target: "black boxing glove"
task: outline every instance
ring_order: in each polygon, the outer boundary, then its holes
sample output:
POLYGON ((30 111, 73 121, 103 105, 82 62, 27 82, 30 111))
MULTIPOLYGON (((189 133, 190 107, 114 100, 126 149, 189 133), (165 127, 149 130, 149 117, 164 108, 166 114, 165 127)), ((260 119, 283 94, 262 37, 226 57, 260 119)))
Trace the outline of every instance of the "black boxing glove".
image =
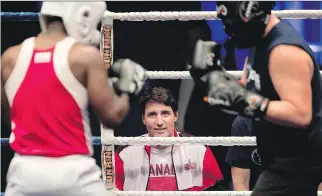
POLYGON ((138 95, 139 93, 142 89, 145 83, 148 78, 146 72, 146 70, 140 65, 129 59, 120 59, 113 63, 109 71, 110 81, 109 81, 115 89, 116 93, 121 94, 123 93, 132 94, 138 95))
POLYGON ((213 71, 207 74, 208 93, 204 100, 206 102, 210 105, 223 111, 231 114, 240 115, 251 118, 255 120, 260 120, 264 118, 266 114, 269 102, 269 99, 262 96, 258 94, 251 92, 246 89, 231 75, 225 72, 219 71, 213 71))
POLYGON ((204 76, 209 72, 213 70, 224 70, 224 69, 221 63, 220 56, 221 45, 217 44, 216 42, 210 41, 206 41, 198 40, 195 46, 192 62, 192 64, 188 69, 190 73, 190 74, 195 81, 201 80, 205 80, 204 76))

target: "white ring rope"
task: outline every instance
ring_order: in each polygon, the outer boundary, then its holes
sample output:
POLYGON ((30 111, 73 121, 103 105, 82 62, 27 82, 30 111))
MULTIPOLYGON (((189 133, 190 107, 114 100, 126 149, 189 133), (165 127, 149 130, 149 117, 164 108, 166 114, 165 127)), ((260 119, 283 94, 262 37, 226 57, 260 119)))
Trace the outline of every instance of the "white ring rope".
POLYGON ((147 71, 148 78, 151 79, 173 79, 171 80, 180 79, 190 79, 192 78, 189 71, 147 71))
POLYGON ((256 137, 123 137, 105 138, 102 134, 102 144, 110 144, 112 143, 116 145, 123 145, 121 146, 130 145, 171 145, 196 144, 214 146, 255 146, 256 144, 256 137))
MULTIPOLYGON (((115 195, 120 196, 249 196, 251 193, 251 191, 114 191, 115 195)), ((322 196, 322 191, 318 191, 318 196, 322 196)))
MULTIPOLYGON (((148 74, 149 79, 173 79, 171 80, 178 79, 191 79, 191 75, 190 75, 189 71, 147 71, 147 76, 148 74)), ((241 77, 242 71, 226 71, 230 74, 231 74, 237 78, 241 77)), ((320 72, 322 76, 322 71, 320 71, 320 72)))
MULTIPOLYGON (((106 11, 104 14, 104 17, 108 17, 115 20, 128 21, 160 21, 179 20, 183 21, 196 20, 213 20, 217 19, 217 11, 195 11, 161 12, 132 12, 118 13, 106 11)), ((278 11, 272 11, 276 16, 287 19, 309 19, 307 18, 313 19, 322 18, 322 10, 280 10, 278 11)))

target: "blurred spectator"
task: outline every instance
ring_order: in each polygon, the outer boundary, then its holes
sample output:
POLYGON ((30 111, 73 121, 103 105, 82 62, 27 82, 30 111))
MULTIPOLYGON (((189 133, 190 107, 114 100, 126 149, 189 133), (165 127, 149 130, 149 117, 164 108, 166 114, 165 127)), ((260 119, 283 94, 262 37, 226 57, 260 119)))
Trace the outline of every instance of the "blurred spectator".
MULTIPOLYGON (((115 155, 115 161, 116 187, 121 190, 128 191, 197 191, 208 190, 223 178, 222 174, 215 158, 209 148, 202 145, 196 145, 148 146, 129 146, 118 149, 115 155)), ((177 103, 171 92, 167 89, 160 87, 155 87, 151 89, 143 91, 140 100, 140 107, 142 115, 142 120, 147 130, 149 132, 141 137, 184 137, 188 135, 175 129, 175 123, 178 117, 178 108, 177 103)))
MULTIPOLYGON (((228 152, 226 157, 226 161, 231 167, 232 182, 234 191, 247 191, 251 190, 254 186, 259 176, 262 171, 260 167, 261 165, 261 160, 257 150, 256 146, 233 146, 228 148, 228 152)), ((238 137, 248 136, 252 136, 252 125, 250 119, 239 116, 233 121, 231 132, 231 136, 238 137)))
MULTIPOLYGON (((207 104, 203 102, 204 90, 199 86, 195 86, 193 80, 182 80, 179 95, 179 110, 180 116, 177 124, 179 129, 183 129, 197 136, 229 136, 230 134, 231 125, 235 117, 210 108, 207 104)), ((216 158, 225 178, 223 185, 228 189, 228 182, 230 178, 230 166, 224 161, 227 153, 227 147, 221 146, 211 146, 212 151, 215 152, 216 158)), ((223 45, 222 52, 222 59, 226 69, 229 70, 237 70, 235 55, 235 48, 231 40, 227 40, 223 45)), ((192 52, 195 44, 198 39, 207 40, 211 40, 210 30, 206 23, 204 25, 200 24, 198 30, 192 31, 189 39, 190 41, 190 50, 189 55, 192 56, 193 52, 192 52)))
POLYGON ((231 39, 227 39, 224 43, 223 46, 225 53, 226 54, 223 60, 223 64, 224 64, 226 70, 236 70, 238 69, 236 61, 235 50, 235 46, 232 40, 231 39))

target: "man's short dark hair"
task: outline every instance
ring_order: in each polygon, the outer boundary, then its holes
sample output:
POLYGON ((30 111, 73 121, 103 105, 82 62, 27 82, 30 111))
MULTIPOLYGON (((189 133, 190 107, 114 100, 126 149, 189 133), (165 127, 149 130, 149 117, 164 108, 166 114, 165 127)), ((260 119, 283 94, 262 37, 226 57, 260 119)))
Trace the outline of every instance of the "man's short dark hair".
POLYGON ((160 103, 171 107, 174 113, 178 111, 178 107, 177 102, 174 97, 171 91, 165 88, 161 87, 154 87, 149 89, 147 88, 143 89, 140 96, 139 102, 142 115, 146 112, 145 111, 146 104, 151 103, 160 103))

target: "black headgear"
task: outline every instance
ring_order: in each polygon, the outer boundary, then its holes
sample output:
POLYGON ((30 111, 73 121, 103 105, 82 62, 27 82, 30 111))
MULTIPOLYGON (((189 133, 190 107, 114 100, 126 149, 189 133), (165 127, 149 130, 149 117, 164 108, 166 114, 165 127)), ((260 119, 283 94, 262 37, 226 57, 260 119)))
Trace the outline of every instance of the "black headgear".
POLYGON ((268 22, 269 16, 276 2, 268 1, 217 1, 217 11, 218 17, 222 20, 226 33, 231 37, 237 48, 251 48, 262 38, 264 34, 265 28, 268 22))

